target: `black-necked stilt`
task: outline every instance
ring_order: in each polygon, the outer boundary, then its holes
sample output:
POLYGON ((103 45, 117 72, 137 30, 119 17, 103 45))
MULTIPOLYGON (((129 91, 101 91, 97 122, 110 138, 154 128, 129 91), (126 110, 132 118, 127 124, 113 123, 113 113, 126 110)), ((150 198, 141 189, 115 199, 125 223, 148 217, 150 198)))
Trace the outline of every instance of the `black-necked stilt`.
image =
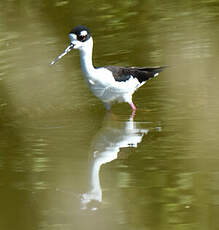
POLYGON ((56 62, 73 49, 79 49, 80 55, 81 66, 84 76, 89 88, 94 94, 98 98, 103 102, 107 110, 110 110, 111 106, 113 102, 128 102, 134 112, 137 109, 132 101, 132 96, 135 91, 145 83, 149 79, 157 76, 165 67, 126 67, 114 66, 94 67, 92 62, 93 40, 91 36, 90 32, 88 28, 84 26, 76 26, 69 34, 71 43, 65 50, 62 54, 58 56, 55 60, 51 62, 51 65, 55 64, 56 62))

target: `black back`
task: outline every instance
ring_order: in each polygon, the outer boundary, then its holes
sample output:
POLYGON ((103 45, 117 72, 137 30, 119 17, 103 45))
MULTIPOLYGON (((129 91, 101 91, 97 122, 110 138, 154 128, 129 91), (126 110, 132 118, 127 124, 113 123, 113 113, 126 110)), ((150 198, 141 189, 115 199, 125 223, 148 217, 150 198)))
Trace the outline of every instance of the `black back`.
POLYGON ((140 83, 144 82, 150 79, 151 78, 155 77, 155 75, 163 70, 166 66, 160 67, 128 67, 110 66, 105 66, 105 68, 111 71, 116 81, 123 82, 121 81, 126 81, 132 77, 137 78, 140 83))

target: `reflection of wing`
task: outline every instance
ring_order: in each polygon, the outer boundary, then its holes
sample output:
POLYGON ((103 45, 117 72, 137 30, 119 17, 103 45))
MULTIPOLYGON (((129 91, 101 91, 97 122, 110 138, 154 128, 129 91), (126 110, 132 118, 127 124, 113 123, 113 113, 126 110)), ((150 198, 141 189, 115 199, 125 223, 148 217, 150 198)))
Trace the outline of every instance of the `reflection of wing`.
POLYGON ((104 164, 112 161, 117 158, 120 148, 129 147, 137 147, 137 144, 141 142, 144 135, 148 133, 149 129, 144 129, 136 128, 137 123, 133 122, 132 116, 129 121, 123 122, 115 122, 114 120, 110 119, 105 122, 102 129, 98 133, 94 139, 91 148, 93 154, 93 158, 92 162, 90 184, 91 182, 91 190, 87 193, 83 194, 81 200, 83 209, 86 209, 88 204, 93 201, 102 202, 102 192, 99 179, 99 175, 100 167, 104 164))
POLYGON ((132 118, 128 121, 124 122, 116 122, 112 120, 105 125, 99 132, 95 139, 93 140, 92 151, 94 154, 95 159, 99 161, 103 161, 103 163, 106 163, 115 159, 116 159, 120 148, 129 147, 137 147, 137 144, 141 142, 143 135, 148 132, 148 130, 142 129, 138 129, 136 128, 132 118))

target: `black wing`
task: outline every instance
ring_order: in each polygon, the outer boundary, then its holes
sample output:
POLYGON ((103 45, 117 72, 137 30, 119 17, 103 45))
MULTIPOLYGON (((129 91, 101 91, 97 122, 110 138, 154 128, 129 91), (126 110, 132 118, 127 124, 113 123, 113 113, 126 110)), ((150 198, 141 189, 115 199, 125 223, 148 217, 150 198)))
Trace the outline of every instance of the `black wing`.
POLYGON ((105 66, 105 68, 111 71, 115 80, 120 82, 122 81, 126 81, 132 77, 137 78, 140 83, 141 83, 150 79, 154 77, 165 68, 166 68, 166 66, 160 67, 128 67, 110 66, 105 66))

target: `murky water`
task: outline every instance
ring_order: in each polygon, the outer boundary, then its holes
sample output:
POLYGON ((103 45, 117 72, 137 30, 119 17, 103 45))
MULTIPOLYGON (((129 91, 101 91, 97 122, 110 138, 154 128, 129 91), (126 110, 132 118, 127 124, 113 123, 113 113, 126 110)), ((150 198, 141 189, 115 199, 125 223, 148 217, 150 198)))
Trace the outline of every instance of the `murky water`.
POLYGON ((219 61, 219 4, 218 0, 194 1, 83 1, 10 1, 2 0, 0 4, 0 202, 0 230, 20 229, 24 230, 105 229, 217 229, 219 224, 218 218, 219 208, 219 117, 218 65, 219 61), (94 38, 94 63, 98 66, 109 64, 141 66, 148 65, 170 65, 158 78, 150 81, 135 94, 134 101, 138 109, 133 119, 129 106, 125 104, 115 105, 111 114, 106 114, 104 107, 88 90, 83 80, 80 70, 78 52, 72 52, 52 68, 49 64, 68 44, 68 32, 77 24, 88 25, 94 38))

